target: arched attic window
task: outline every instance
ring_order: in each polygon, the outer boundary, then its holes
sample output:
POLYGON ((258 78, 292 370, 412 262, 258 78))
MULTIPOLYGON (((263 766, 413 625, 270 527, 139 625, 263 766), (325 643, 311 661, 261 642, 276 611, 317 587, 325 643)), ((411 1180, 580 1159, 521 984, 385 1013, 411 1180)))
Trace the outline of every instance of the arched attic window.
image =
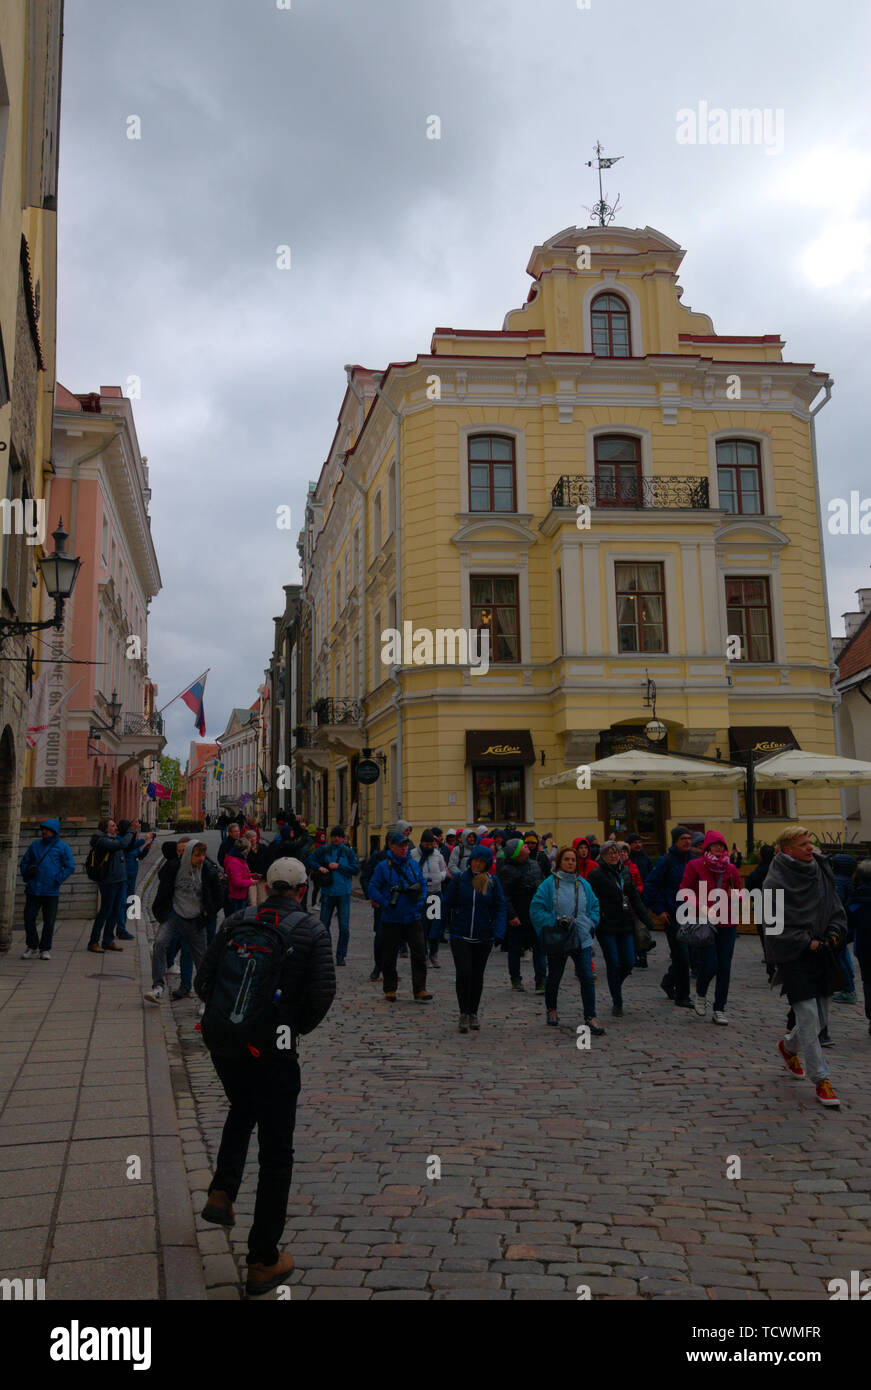
POLYGON ((628 305, 621 297, 612 293, 604 293, 595 297, 591 305, 592 351, 595 356, 623 358, 631 356, 631 346, 628 305))

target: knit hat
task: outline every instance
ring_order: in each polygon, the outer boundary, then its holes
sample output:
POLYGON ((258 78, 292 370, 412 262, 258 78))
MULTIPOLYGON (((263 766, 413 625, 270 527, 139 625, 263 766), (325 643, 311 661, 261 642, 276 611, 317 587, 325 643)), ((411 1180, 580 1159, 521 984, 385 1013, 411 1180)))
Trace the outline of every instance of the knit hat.
POLYGON ((493 862, 493 854, 491 849, 486 846, 478 844, 474 847, 469 857, 470 861, 474 859, 480 859, 484 861, 488 870, 493 862))
POLYGON ((695 848, 700 846, 704 847, 703 842, 705 841, 705 837, 704 833, 700 831, 697 831, 692 834, 691 841, 691 846, 695 848))
POLYGON ((516 837, 506 841, 504 848, 504 856, 506 861, 516 859, 520 851, 524 845, 524 841, 516 837))
POLYGON ((687 827, 679 825, 673 828, 671 832, 671 842, 674 846, 682 835, 691 835, 692 833, 687 827))

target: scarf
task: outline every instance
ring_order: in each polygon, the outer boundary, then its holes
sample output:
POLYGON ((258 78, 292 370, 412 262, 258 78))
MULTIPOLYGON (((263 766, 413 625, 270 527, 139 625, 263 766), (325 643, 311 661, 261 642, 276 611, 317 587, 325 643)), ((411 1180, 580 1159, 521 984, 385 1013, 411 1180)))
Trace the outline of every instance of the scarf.
POLYGON ((724 849, 719 855, 710 850, 706 851, 702 856, 707 867, 716 874, 720 874, 724 873, 730 862, 728 851, 724 849))
POLYGON ((765 880, 765 890, 783 891, 783 933, 776 935, 767 935, 765 939, 766 955, 774 963, 797 959, 813 939, 822 939, 829 928, 837 905, 843 914, 832 873, 827 871, 820 856, 816 854, 810 863, 803 863, 779 851, 774 857, 765 880))

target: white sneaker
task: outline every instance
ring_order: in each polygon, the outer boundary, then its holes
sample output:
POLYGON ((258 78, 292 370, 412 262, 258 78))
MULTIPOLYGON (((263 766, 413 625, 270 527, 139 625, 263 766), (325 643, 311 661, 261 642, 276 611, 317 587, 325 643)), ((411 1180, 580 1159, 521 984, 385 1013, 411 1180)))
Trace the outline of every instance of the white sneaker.
POLYGON ((42 960, 48 960, 52 957, 50 951, 39 951, 39 958, 42 960))
POLYGON ((725 1012, 713 1010, 712 1023, 727 1026, 730 1021, 725 1012))
POLYGON ((200 1019, 204 1016, 205 1010, 205 1003, 200 1003, 197 1010, 197 1015, 200 1019))
POLYGON ((144 992, 144 999, 149 1002, 159 1004, 164 991, 164 985, 155 985, 151 990, 144 992))
POLYGON ((707 1003, 706 999, 697 995, 694 1000, 693 1006, 696 1014, 702 1018, 706 1017, 707 1011, 707 1003))
POLYGON ((175 964, 167 969, 167 976, 180 976, 180 967, 175 964))
POLYGON ((39 955, 38 949, 26 948, 20 957, 22 960, 33 959, 37 958, 39 955))

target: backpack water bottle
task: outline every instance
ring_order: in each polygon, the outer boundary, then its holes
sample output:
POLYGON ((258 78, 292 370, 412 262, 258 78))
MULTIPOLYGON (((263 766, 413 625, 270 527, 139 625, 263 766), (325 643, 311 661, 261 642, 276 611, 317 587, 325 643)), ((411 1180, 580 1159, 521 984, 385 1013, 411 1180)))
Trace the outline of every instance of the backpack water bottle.
POLYGON ((220 956, 213 988, 202 1021, 202 1036, 210 1052, 215 1055, 236 1058, 245 1056, 257 1058, 275 1051, 278 1023, 277 1006, 281 996, 281 979, 286 959, 293 951, 285 921, 274 908, 247 909, 241 922, 229 931, 220 956))

